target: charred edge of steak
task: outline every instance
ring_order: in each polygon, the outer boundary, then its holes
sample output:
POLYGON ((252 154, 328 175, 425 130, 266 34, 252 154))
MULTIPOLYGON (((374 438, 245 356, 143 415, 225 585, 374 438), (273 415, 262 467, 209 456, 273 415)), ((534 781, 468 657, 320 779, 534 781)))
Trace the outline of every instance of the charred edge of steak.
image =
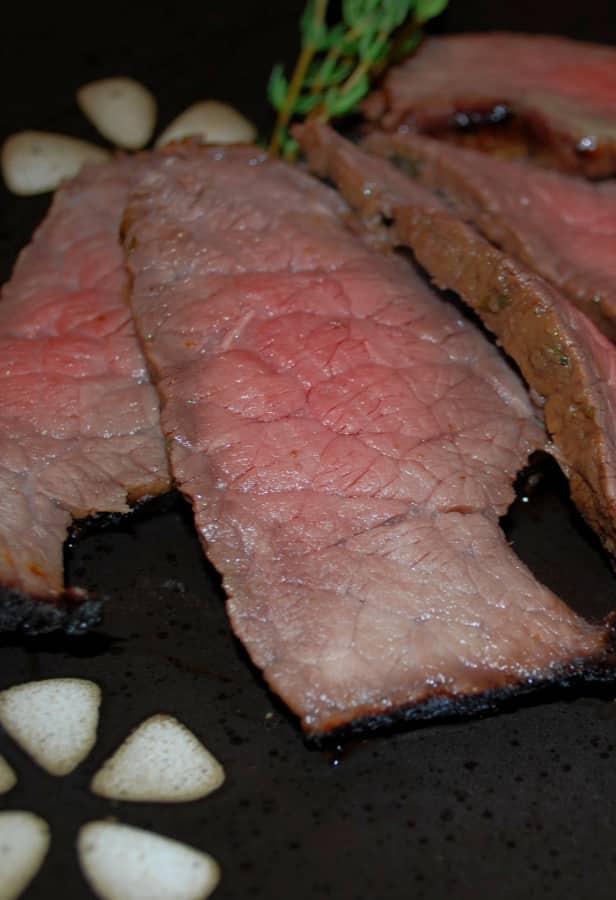
POLYGON ((411 726, 428 725, 433 722, 453 722, 480 716, 515 710, 532 696, 538 702, 545 701, 548 693, 553 698, 562 698, 576 690, 582 695, 590 695, 599 686, 608 687, 611 697, 616 688, 616 656, 615 641, 616 612, 607 619, 606 647, 605 656, 597 660, 586 660, 553 668, 553 675, 535 681, 515 682, 504 687, 486 691, 478 695, 454 695, 445 691, 411 706, 401 707, 391 712, 368 714, 325 732, 306 733, 304 737, 307 744, 317 749, 329 749, 353 739, 389 732, 402 731, 411 726))
POLYGON ((80 635, 96 627, 102 620, 102 601, 91 597, 79 589, 70 589, 57 599, 29 596, 10 586, 0 585, 0 633, 16 632, 28 637, 47 633, 60 631, 71 636, 80 635))
MULTIPOLYGON (((62 632, 69 636, 79 636, 93 629, 102 622, 103 600, 92 597, 79 588, 68 589, 58 598, 41 597, 25 594, 15 587, 0 584, 0 634, 17 633, 30 637, 55 632, 62 632)), ((111 513, 103 512, 75 520, 72 524, 65 545, 65 557, 69 558, 76 542, 89 535, 98 533, 106 529, 131 531, 140 520, 174 508, 178 502, 179 495, 177 491, 168 491, 161 495, 140 497, 128 513, 111 513)))

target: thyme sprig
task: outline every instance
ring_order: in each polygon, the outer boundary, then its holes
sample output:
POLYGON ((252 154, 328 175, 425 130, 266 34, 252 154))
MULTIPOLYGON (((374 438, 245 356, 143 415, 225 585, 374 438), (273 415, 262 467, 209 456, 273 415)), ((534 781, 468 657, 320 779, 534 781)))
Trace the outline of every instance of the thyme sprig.
POLYGON ((301 49, 291 78, 287 79, 281 63, 274 65, 268 85, 268 97, 278 114, 270 145, 270 152, 291 160, 298 154, 298 144, 288 133, 293 119, 304 118, 326 121, 352 112, 368 92, 372 79, 390 64, 411 52, 421 40, 423 25, 445 9, 449 0, 342 0, 342 21, 329 25, 327 18, 329 0, 309 0, 301 18, 301 49))

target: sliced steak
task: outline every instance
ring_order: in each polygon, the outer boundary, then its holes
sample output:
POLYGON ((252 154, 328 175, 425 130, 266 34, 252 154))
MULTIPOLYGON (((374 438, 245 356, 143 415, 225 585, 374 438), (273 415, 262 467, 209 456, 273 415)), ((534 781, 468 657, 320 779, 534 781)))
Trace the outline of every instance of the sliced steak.
POLYGON ((594 184, 583 179, 552 172, 519 162, 510 162, 412 134, 381 134, 373 134, 365 143, 366 148, 389 157, 411 171, 421 183, 439 192, 462 217, 474 223, 486 237, 559 288, 614 341, 616 337, 616 193, 605 184, 594 184))
POLYGON ((369 219, 384 215, 394 222, 393 240, 412 248, 419 262, 440 286, 456 291, 477 313, 517 364, 541 406, 552 441, 551 449, 569 478, 573 500, 612 554, 616 554, 616 349, 590 320, 553 287, 496 248, 454 214, 435 195, 392 166, 389 162, 369 155, 324 126, 313 125, 302 131, 302 142, 314 169, 336 182, 346 199, 369 219))
POLYGON ((482 335, 435 295, 405 261, 373 250, 345 226, 339 197, 295 167, 272 161, 254 148, 182 150, 147 173, 128 207, 124 233, 133 280, 132 303, 136 322, 160 397, 163 428, 170 438, 170 460, 177 483, 193 505, 197 526, 208 555, 223 575, 232 626, 268 682, 298 716, 311 736, 396 715, 430 715, 449 701, 482 705, 499 693, 582 671, 586 665, 605 660, 606 630, 583 621, 529 574, 505 541, 497 521, 512 499, 512 478, 544 438, 521 383, 482 335))
POLYGON ((0 630, 22 627, 40 631, 63 626, 74 631, 96 619, 96 603, 79 607, 83 592, 63 589, 63 544, 72 519, 100 512, 124 512, 132 501, 167 490, 169 481, 164 444, 159 424, 157 396, 149 381, 127 303, 127 274, 118 230, 130 185, 143 162, 128 158, 88 169, 57 192, 49 214, 17 261, 11 281, 3 288, 0 313, 0 630))
POLYGON ((433 133, 488 122, 499 123, 512 115, 519 126, 518 140, 528 139, 532 145, 547 147, 554 163, 567 171, 579 171, 590 177, 605 177, 616 172, 616 49, 557 37, 508 33, 483 33, 452 35, 427 39, 412 57, 389 72, 380 91, 366 101, 366 113, 388 130, 405 127, 433 133))

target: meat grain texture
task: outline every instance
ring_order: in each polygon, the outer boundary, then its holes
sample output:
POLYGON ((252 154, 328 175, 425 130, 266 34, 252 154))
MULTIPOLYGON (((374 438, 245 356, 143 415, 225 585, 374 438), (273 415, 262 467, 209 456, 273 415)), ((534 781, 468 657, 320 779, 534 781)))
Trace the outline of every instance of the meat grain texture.
POLYGON ((392 158, 414 173, 419 182, 442 195, 464 219, 473 223, 487 238, 561 290, 614 342, 616 338, 616 196, 610 183, 594 183, 581 178, 548 171, 522 162, 511 162, 410 133, 386 135, 375 133, 363 147, 392 158))
POLYGON ((505 542, 497 521, 512 500, 512 479, 544 437, 522 385, 489 343, 426 286, 404 261, 375 252, 345 226, 346 209, 338 196, 297 169, 272 161, 255 149, 183 149, 158 162, 145 174, 128 207, 124 233, 133 279, 132 303, 137 326, 161 400, 161 415, 175 480, 192 503, 198 529, 210 559, 222 573, 233 627, 269 683, 314 735, 396 713, 413 713, 452 697, 478 702, 496 692, 578 672, 603 654, 605 629, 584 622, 534 579, 505 542))
POLYGON ((76 610, 67 617, 65 612, 80 601, 80 592, 64 590, 63 546, 71 520, 101 512, 126 512, 131 501, 169 489, 169 481, 164 442, 160 428, 157 396, 149 381, 127 302, 128 281, 118 229, 131 182, 142 162, 126 158, 89 168, 57 192, 48 215, 18 259, 11 281, 3 288, 0 313, 0 629, 45 630, 63 626, 78 630, 89 618, 76 610))
MULTIPOLYGON (((548 448, 554 454, 570 481, 572 497, 593 529, 597 531, 610 553, 616 554, 616 348, 583 313, 540 277, 496 248, 446 206, 441 198, 384 160, 369 155, 325 126, 315 125, 302 129, 301 140, 314 170, 333 179, 349 202, 372 224, 380 222, 383 215, 394 224, 388 235, 392 242, 411 247, 419 262, 439 286, 455 291, 472 307, 518 365, 543 412, 551 441, 548 448)), ((397 153, 397 139, 372 136, 365 145, 381 152, 397 153)))
POLYGON ((449 35, 427 39, 415 55, 389 72, 381 89, 367 100, 366 113, 388 130, 404 127, 433 133, 458 128, 463 123, 500 122, 512 114, 531 145, 531 152, 537 150, 553 164, 566 171, 582 173, 589 177, 606 177, 616 173, 616 48, 551 36, 493 32, 489 33, 449 35))

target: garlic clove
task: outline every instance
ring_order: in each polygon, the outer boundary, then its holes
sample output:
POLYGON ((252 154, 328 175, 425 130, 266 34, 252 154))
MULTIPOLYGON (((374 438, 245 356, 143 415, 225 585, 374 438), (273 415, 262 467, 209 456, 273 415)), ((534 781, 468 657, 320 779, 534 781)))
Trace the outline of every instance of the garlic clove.
POLYGON ((76 96, 77 104, 86 117, 103 136, 118 147, 134 150, 144 147, 152 137, 157 120, 157 102, 151 91, 138 81, 128 77, 112 77, 91 82, 78 89, 76 96))
POLYGON ((86 879, 97 896, 106 900, 203 900, 210 895, 220 880, 220 868, 211 856, 179 842, 136 828, 113 822, 100 820, 87 823, 80 830, 77 843, 78 858, 86 879))
POLYGON ((70 773, 88 754, 95 744, 101 696, 99 686, 90 681, 70 678, 58 678, 33 682, 15 686, 0 693, 0 723, 13 739, 43 768, 50 774, 60 776, 70 773))
POLYGON ((202 798, 219 787, 224 782, 224 770, 218 761, 189 730, 172 716, 155 714, 135 729, 95 775, 91 784, 92 791, 98 795, 117 800, 155 802, 184 802, 202 798))
POLYGON ((0 900, 14 900, 20 896, 38 872, 48 851, 50 840, 49 827, 44 820, 30 812, 18 810, 0 812, 0 900))
POLYGON ((4 758, 5 757, 0 756, 0 794, 4 794, 11 790, 18 780, 13 769, 4 758))
POLYGON ((253 143, 256 138, 257 131, 254 125, 236 109, 224 103, 210 100, 196 103, 188 108, 169 124, 156 141, 156 147, 160 147, 175 141, 179 141, 189 137, 196 137, 209 144, 253 143))
POLYGON ((3 177, 8 189, 14 193, 23 196, 40 194, 55 190, 62 181, 76 175, 86 162, 98 162, 108 159, 110 155, 107 151, 85 141, 63 135, 36 131, 23 131, 10 136, 3 144, 0 163, 3 177))

